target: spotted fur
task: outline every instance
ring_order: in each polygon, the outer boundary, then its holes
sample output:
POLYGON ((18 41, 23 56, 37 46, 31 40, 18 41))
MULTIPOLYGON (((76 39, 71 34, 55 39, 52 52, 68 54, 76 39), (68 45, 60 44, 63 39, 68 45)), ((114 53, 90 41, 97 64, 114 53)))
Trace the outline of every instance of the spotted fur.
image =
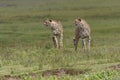
POLYGON ((53 34, 53 38, 52 38, 54 45, 55 48, 59 48, 63 47, 63 29, 62 25, 60 21, 50 20, 52 19, 47 19, 46 21, 45 19, 44 25, 49 26, 51 29, 53 34), (59 44, 58 41, 57 36, 60 38, 59 40, 59 44))
POLYGON ((82 41, 82 46, 84 51, 86 51, 87 47, 86 49, 86 38, 88 42, 88 48, 90 51, 90 45, 91 39, 90 34, 91 30, 90 32, 90 27, 88 23, 83 19, 75 19, 75 27, 76 25, 75 34, 75 38, 73 39, 74 41, 75 50, 77 50, 78 42, 81 37, 82 41))

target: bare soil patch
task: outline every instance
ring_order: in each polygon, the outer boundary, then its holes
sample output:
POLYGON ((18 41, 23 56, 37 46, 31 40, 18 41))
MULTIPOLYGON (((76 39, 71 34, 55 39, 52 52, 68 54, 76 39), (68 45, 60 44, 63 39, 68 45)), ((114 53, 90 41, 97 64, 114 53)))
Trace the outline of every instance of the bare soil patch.
POLYGON ((20 76, 16 76, 6 75, 4 77, 0 78, 0 80, 22 80, 20 76))
POLYGON ((70 69, 63 68, 59 69, 47 70, 42 72, 42 76, 51 76, 56 75, 57 76, 70 75, 72 76, 86 73, 86 72, 90 70, 88 69, 84 70, 70 69))
MULTIPOLYGON (((89 69, 82 70, 74 69, 61 68, 59 69, 55 69, 43 71, 42 70, 42 75, 43 77, 56 76, 60 76, 58 77, 62 76, 67 75, 73 76, 81 74, 83 74, 89 71, 89 69)), ((22 75, 16 76, 6 75, 1 78, 0 79, 1 80, 22 80, 22 77, 26 75, 24 74, 22 75)), ((41 72, 36 72, 38 73, 31 73, 27 74, 27 76, 31 76, 32 78, 36 78, 36 77, 41 75, 39 75, 41 72)))
POLYGON ((116 70, 120 70, 120 64, 118 64, 116 65, 115 65, 108 67, 116 70))

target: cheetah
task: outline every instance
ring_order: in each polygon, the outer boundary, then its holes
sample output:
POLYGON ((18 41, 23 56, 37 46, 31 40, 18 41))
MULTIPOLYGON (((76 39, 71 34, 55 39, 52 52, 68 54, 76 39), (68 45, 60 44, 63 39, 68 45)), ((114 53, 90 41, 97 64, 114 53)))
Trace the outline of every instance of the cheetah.
POLYGON ((57 48, 62 48, 63 46, 63 27, 60 21, 58 21, 50 19, 46 19, 44 23, 44 25, 49 26, 50 27, 53 34, 52 41, 53 39, 54 47, 57 48), (58 43, 58 39, 59 37, 59 41, 58 43), (57 37, 58 37, 58 38, 57 39, 57 37))
POLYGON ((91 32, 89 24, 83 19, 79 18, 77 19, 75 19, 75 27, 76 25, 75 34, 75 38, 73 39, 74 43, 75 51, 77 50, 78 42, 81 37, 82 41, 82 47, 85 52, 87 49, 86 44, 86 40, 87 38, 88 46, 88 50, 90 50, 91 40, 90 32, 91 32))

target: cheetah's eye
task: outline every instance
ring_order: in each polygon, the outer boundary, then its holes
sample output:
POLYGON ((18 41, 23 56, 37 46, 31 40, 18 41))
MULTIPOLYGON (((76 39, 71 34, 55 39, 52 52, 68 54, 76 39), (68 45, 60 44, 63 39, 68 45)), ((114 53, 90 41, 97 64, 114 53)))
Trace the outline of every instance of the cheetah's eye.
POLYGON ((52 20, 49 20, 49 22, 52 22, 52 20))
POLYGON ((81 21, 81 19, 78 19, 78 21, 81 21))

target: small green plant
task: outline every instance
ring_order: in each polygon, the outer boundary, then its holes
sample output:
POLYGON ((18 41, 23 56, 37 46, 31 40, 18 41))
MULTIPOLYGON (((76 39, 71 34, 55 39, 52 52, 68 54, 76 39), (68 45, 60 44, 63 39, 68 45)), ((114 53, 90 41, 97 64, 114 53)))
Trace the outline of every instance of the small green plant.
POLYGON ((112 80, 112 78, 118 73, 114 71, 104 71, 102 72, 95 73, 93 74, 85 75, 83 79, 84 80, 84 79, 87 80, 112 80))
POLYGON ((26 74, 23 76, 22 75, 22 79, 25 80, 32 80, 32 77, 30 75, 26 74))

